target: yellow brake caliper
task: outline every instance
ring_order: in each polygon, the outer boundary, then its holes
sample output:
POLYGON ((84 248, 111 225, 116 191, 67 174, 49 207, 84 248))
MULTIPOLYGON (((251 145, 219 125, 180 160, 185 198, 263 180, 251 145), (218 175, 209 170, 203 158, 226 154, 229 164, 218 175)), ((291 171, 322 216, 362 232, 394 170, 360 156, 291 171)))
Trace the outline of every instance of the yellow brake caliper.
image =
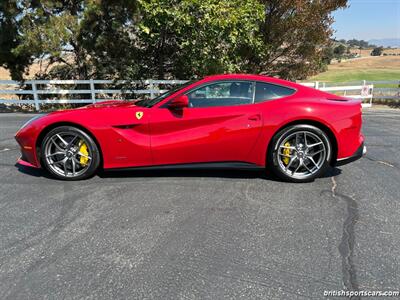
POLYGON ((86 166, 88 163, 88 150, 87 146, 82 139, 79 144, 79 152, 85 156, 80 155, 80 163, 82 166, 86 166))
POLYGON ((283 156, 282 160, 285 165, 289 165, 288 164, 290 160, 290 159, 291 158, 287 157, 291 155, 291 149, 289 147, 292 145, 288 142, 287 141, 284 145, 286 148, 283 149, 283 155, 286 155, 284 156, 283 156))

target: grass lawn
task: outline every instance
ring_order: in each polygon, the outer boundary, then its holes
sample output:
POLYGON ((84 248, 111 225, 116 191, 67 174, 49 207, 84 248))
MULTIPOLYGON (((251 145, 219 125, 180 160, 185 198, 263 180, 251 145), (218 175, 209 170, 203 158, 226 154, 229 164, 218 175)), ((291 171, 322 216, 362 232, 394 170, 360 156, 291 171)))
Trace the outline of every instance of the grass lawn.
POLYGON ((371 81, 396 80, 400 80, 400 69, 396 70, 392 69, 364 69, 366 70, 358 69, 352 70, 329 70, 326 72, 321 73, 309 79, 315 81, 333 82, 337 82, 360 81, 364 80, 371 81))
POLYGON ((319 74, 308 79, 310 81, 318 81, 335 83, 336 82, 363 81, 361 80, 376 81, 388 80, 392 81, 396 80, 400 81, 400 56, 382 56, 380 57, 365 57, 346 61, 334 64, 328 66, 328 71, 319 74))

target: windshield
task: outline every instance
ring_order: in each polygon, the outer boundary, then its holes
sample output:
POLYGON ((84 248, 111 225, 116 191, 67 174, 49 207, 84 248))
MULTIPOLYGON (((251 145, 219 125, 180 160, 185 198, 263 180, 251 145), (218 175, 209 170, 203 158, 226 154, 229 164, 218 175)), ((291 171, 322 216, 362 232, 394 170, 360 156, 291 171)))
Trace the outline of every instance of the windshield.
POLYGON ((174 88, 162 94, 155 98, 151 99, 146 99, 135 102, 135 105, 143 107, 148 107, 148 108, 152 107, 158 103, 165 99, 176 92, 188 86, 194 82, 195 81, 189 81, 185 83, 177 86, 174 88))

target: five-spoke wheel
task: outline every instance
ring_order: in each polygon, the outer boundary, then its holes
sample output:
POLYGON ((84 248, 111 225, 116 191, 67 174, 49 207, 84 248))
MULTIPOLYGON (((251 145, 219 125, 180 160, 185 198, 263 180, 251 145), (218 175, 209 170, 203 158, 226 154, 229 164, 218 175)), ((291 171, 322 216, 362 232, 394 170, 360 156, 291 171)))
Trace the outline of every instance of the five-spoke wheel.
POLYGON ((272 171, 277 175, 283 179, 294 182, 306 182, 312 180, 325 172, 331 158, 331 145, 328 136, 319 128, 309 125, 295 125, 283 129, 272 140, 273 149, 269 155, 269 165, 272 166, 272 171))
POLYGON ((96 144, 90 136, 85 132, 77 128, 69 126, 61 126, 50 131, 43 140, 41 150, 41 154, 42 162, 47 170, 56 177, 66 180, 75 180, 87 178, 94 174, 99 165, 99 152, 96 144))

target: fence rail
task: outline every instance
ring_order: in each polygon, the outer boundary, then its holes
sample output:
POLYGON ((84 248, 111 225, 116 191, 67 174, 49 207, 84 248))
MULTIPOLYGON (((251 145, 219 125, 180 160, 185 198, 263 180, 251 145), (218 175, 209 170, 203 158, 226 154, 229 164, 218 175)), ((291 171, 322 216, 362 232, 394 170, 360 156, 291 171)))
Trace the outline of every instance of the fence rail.
MULTIPOLYGON (((0 80, 0 87, 8 87, 5 89, 0 89, 0 104, 17 104, 34 105, 35 109, 39 111, 42 104, 94 103, 109 99, 121 98, 125 95, 147 95, 152 98, 161 93, 167 91, 169 86, 173 86, 187 82, 186 80, 157 80, 150 79, 146 80, 138 81, 117 80, 119 81, 105 80, 29 80, 22 82, 10 80, 0 80), (137 86, 141 88, 121 88, 120 85, 133 86, 137 86)), ((329 92, 341 93, 348 97, 362 99, 364 107, 372 106, 372 99, 400 99, 400 81, 360 81, 347 83, 339 83, 332 87, 327 83, 315 81, 316 82, 299 82, 300 84, 329 92), (384 87, 374 88, 375 85, 394 85, 395 87, 386 88, 384 87)))
POLYGON ((315 82, 311 82, 303 83, 305 82, 300 82, 302 85, 315 88, 323 91, 330 92, 342 92, 344 96, 351 98, 359 99, 363 100, 362 107, 371 107, 372 105, 373 93, 374 89, 374 85, 368 84, 364 81, 362 85, 350 85, 328 86, 328 88, 325 84, 321 84, 321 83, 317 81, 315 82), (354 95, 354 91, 359 92, 354 95), (352 93, 348 94, 349 90, 352 93))
POLYGON ((316 81, 314 82, 298 82, 300 84, 318 89, 329 92, 343 92, 343 95, 352 98, 365 99, 363 103, 363 107, 371 107, 374 98, 376 100, 380 99, 385 100, 389 99, 394 100, 400 100, 400 80, 384 81, 368 81, 364 80, 362 81, 343 82, 335 83, 329 83, 316 81), (360 94, 355 95, 346 93, 349 91, 356 91, 360 91, 360 94), (394 87, 379 87, 382 86, 386 86, 391 85, 394 87))
POLYGON ((116 95, 121 96, 125 94, 148 95, 152 98, 159 94, 169 90, 160 88, 161 85, 175 85, 187 82, 186 80, 150 80, 134 81, 120 80, 116 81, 108 80, 29 80, 21 82, 10 80, 0 80, 0 86, 14 86, 14 89, 0 89, 0 95, 18 96, 19 95, 32 95, 32 99, 10 98, 0 98, 0 103, 7 104, 31 104, 35 105, 35 109, 39 111, 41 104, 56 104, 79 103, 83 104, 96 102, 114 98, 116 95), (96 88, 96 85, 111 85, 115 86, 122 85, 133 85, 146 86, 146 89, 132 89, 128 88, 124 89, 118 88, 96 88), (53 96, 59 96, 74 95, 90 95, 89 97, 80 99, 66 98, 58 98, 53 96), (78 89, 73 88, 69 89, 65 88, 56 88, 61 85, 65 86, 72 85, 80 85, 78 89), (52 99, 40 99, 42 95, 52 96, 52 99), (30 85, 30 89, 26 88, 30 85), (104 97, 97 97, 101 95, 104 97))

